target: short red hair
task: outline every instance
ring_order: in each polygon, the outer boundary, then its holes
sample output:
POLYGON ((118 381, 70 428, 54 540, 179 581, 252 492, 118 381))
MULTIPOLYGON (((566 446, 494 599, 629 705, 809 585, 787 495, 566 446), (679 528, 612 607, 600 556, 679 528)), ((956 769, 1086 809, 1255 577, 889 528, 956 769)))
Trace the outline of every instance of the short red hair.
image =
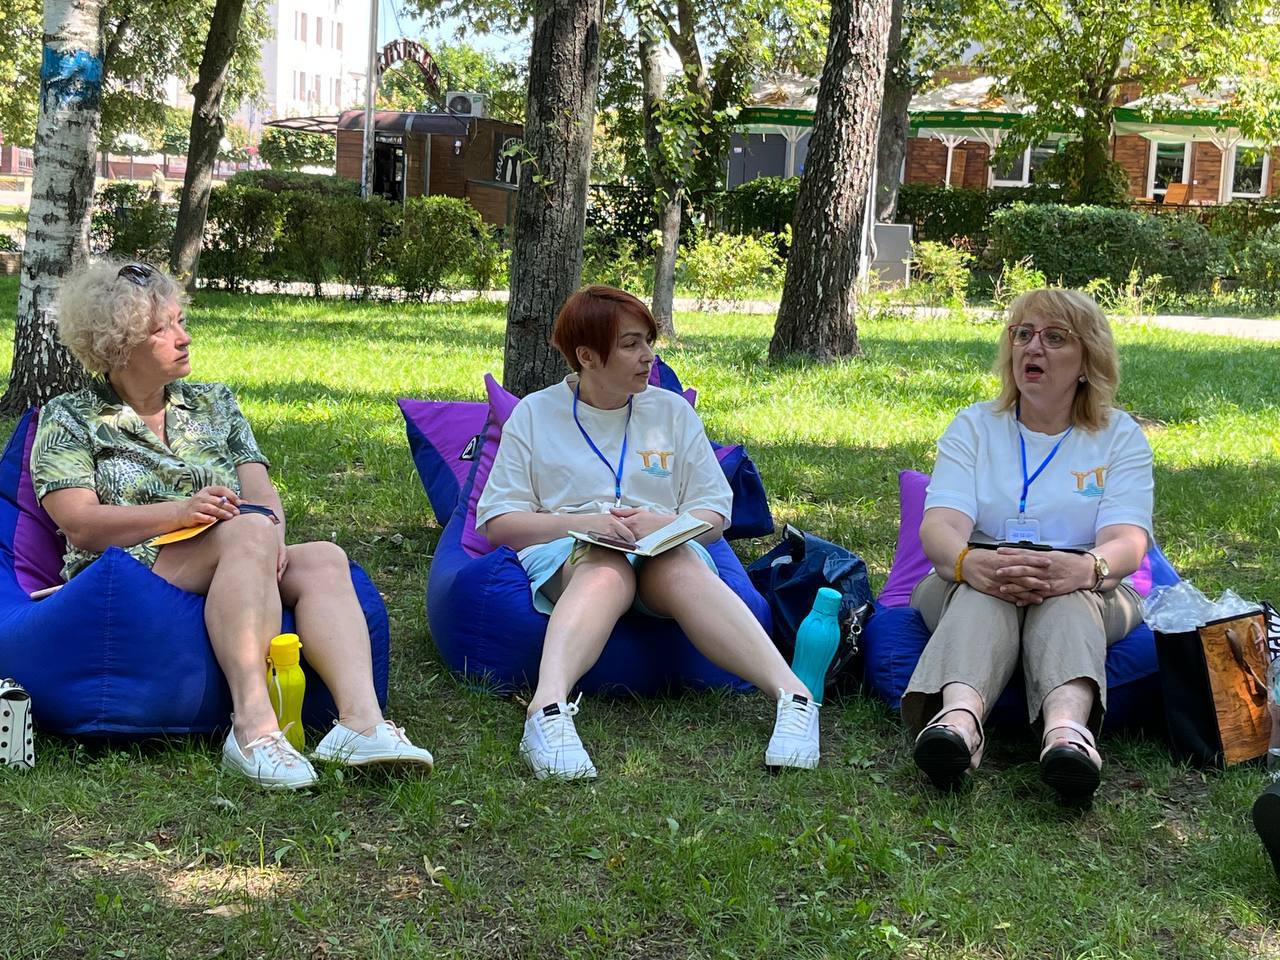
POLYGON ((617 340, 621 319, 625 316, 640 320, 648 328, 650 341, 656 339, 658 331, 657 324, 649 308, 639 299, 626 291, 605 285, 591 285, 571 295, 562 306, 555 321, 550 341, 562 354, 575 372, 581 372, 582 366, 576 354, 579 347, 586 347, 599 354, 602 363, 607 361, 613 346, 617 340))

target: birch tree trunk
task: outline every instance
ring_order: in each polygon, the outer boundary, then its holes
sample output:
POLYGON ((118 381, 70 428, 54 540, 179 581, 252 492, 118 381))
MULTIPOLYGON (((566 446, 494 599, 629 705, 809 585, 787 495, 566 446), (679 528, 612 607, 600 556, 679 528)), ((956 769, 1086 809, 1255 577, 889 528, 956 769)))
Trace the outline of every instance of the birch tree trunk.
POLYGON ((875 208, 877 221, 891 223, 895 214, 906 142, 909 135, 909 106, 912 95, 908 54, 902 40, 902 25, 904 0, 893 0, 888 43, 888 54, 881 113, 876 167, 877 173, 875 208))
POLYGON ((681 199, 678 184, 667 173, 661 150, 661 135, 657 123, 657 115, 663 92, 663 82, 657 38, 651 31, 641 28, 639 46, 644 116, 644 140, 647 157, 658 192, 660 243, 655 255, 653 290, 651 307, 661 334, 674 334, 673 311, 676 261, 681 225, 681 199))
POLYGON ((833 0, 827 54, 819 87, 812 138, 798 194, 787 274, 769 353, 772 360, 797 352, 823 361, 860 352, 854 315, 861 240, 872 181, 885 72, 891 0, 833 0))
POLYGON ((221 111, 222 98, 236 41, 245 0, 217 0, 200 65, 198 79, 193 91, 194 96, 187 162, 171 254, 171 270, 193 292, 197 281, 199 258, 219 146, 225 132, 225 123, 221 111))
POLYGON ((511 261, 511 281, 504 356, 504 386, 520 397, 558 381, 568 368, 548 340, 559 306, 579 287, 591 149, 600 62, 601 0, 538 0, 531 48, 526 116, 511 261))
POLYGON ((83 384, 84 371, 56 337, 56 296, 63 278, 87 259, 103 75, 101 0, 45 0, 39 113, 35 140, 32 192, 20 278, 12 370, 7 390, 0 402, 1 412, 15 414, 83 384))

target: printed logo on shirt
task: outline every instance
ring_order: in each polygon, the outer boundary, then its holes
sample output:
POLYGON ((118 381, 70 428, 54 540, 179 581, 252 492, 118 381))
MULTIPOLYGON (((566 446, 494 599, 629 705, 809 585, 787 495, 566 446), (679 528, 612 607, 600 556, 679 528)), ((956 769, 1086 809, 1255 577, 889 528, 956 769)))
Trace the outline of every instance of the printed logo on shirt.
POLYGON ((674 455, 674 451, 662 451, 647 450, 636 452, 642 458, 644 465, 642 472, 656 477, 667 478, 673 475, 669 465, 674 455))
POLYGON ((1086 497, 1102 497, 1105 487, 1105 475, 1108 468, 1105 464, 1083 471, 1070 471, 1076 482, 1076 494, 1086 497))

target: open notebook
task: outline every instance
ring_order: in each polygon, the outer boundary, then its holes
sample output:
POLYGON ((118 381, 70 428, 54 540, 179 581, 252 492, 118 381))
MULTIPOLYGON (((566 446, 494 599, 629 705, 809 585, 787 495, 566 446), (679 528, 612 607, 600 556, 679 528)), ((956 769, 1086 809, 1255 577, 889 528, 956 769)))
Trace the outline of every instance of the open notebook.
POLYGON ((644 557, 656 556, 684 543, 712 529, 712 525, 686 512, 675 518, 672 522, 635 542, 631 543, 594 532, 588 533, 569 531, 569 535, 581 542, 644 557))

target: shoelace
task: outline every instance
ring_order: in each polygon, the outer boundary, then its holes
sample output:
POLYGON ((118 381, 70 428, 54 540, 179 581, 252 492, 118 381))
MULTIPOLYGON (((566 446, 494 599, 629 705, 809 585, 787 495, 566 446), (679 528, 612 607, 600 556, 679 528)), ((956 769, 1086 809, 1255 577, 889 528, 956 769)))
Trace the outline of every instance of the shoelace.
POLYGON ((258 749, 264 750, 271 761, 289 767, 295 766, 302 759, 287 742, 284 731, 277 731, 265 735, 247 744, 243 751, 246 757, 258 749))
MULTIPOLYGON (((807 736, 813 710, 813 702, 807 698, 802 704, 793 697, 790 701, 790 706, 782 710, 777 722, 777 731, 788 735, 801 736, 807 736)), ((785 690, 779 689, 779 702, 786 696, 785 690)))
POLYGON ((407 737, 403 728, 396 725, 391 721, 385 719, 382 725, 389 729, 392 735, 407 746, 413 746, 407 737))
POLYGON ((539 722, 548 743, 556 747, 563 747, 569 731, 573 731, 576 736, 576 727, 572 718, 580 712, 579 704, 582 697, 581 692, 577 699, 571 702, 566 702, 560 713, 549 715, 544 712, 539 712, 539 722))

